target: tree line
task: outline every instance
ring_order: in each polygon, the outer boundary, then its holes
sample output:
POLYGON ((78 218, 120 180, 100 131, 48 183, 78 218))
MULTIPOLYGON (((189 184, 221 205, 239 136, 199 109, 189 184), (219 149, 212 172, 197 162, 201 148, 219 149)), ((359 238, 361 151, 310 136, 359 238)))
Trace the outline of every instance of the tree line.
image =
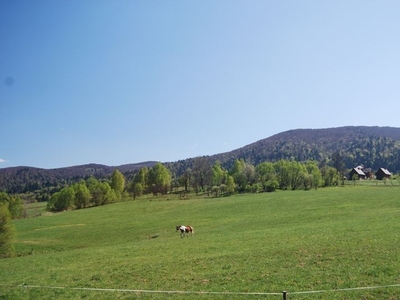
POLYGON ((187 168, 181 175, 177 176, 163 165, 158 164, 152 168, 141 168, 138 173, 134 176, 132 181, 127 185, 127 191, 135 198, 150 193, 156 194, 158 193, 165 194, 169 192, 179 192, 184 193, 193 191, 197 194, 203 192, 216 197, 230 195, 234 193, 246 193, 271 192, 277 189, 288 190, 301 190, 315 189, 326 186, 338 185, 340 177, 338 172, 334 167, 326 166, 319 168, 317 163, 313 161, 300 162, 289 160, 280 160, 276 162, 264 162, 255 166, 241 159, 237 159, 230 169, 223 168, 219 162, 211 163, 208 157, 198 157, 194 159, 192 168, 187 168))
POLYGON ((124 176, 117 168, 113 173, 110 181, 102 181, 90 176, 87 180, 82 180, 69 186, 63 188, 51 196, 47 204, 47 210, 52 211, 61 211, 69 209, 78 209, 114 203, 122 199, 125 187, 125 180, 124 176))
MULTIPOLYGON (((248 193, 271 192, 277 189, 286 190, 306 190, 339 184, 340 177, 338 169, 326 165, 320 168, 315 161, 300 162, 292 160, 280 160, 276 162, 262 162, 256 166, 242 159, 236 159, 230 169, 226 169, 218 162, 211 163, 209 156, 193 158, 192 168, 188 168, 181 174, 177 175, 162 163, 157 163, 152 167, 143 167, 131 177, 128 183, 125 177, 117 168, 113 173, 110 179, 98 179, 91 177, 66 186, 51 195, 47 202, 47 211, 60 211, 68 209, 77 209, 114 203, 130 195, 134 198, 147 194, 188 193, 193 191, 197 194, 202 193, 215 197, 226 196, 236 193, 248 193)), ((13 218, 21 217, 23 212, 22 201, 18 196, 10 196, 5 193, 0 193, 0 202, 7 203, 7 207, 13 218)))
POLYGON ((193 191, 197 194, 202 193, 215 197, 226 196, 236 193, 249 193, 272 192, 278 189, 285 190, 303 190, 316 189, 327 186, 338 185, 340 180, 337 169, 326 165, 320 169, 315 161, 300 162, 288 160, 280 160, 276 162, 263 162, 256 166, 241 159, 237 159, 229 170, 222 167, 219 162, 211 163, 208 157, 196 157, 193 163, 193 167, 188 169, 178 176, 161 163, 156 163, 152 168, 142 167, 127 183, 124 176, 119 170, 115 170, 110 181, 100 181, 92 177, 64 188, 53 194, 48 202, 47 209, 51 211, 59 211, 67 209, 80 208, 109 204, 119 201, 124 197, 131 196, 135 199, 146 194, 163 195, 170 193, 180 193, 185 194, 193 191))

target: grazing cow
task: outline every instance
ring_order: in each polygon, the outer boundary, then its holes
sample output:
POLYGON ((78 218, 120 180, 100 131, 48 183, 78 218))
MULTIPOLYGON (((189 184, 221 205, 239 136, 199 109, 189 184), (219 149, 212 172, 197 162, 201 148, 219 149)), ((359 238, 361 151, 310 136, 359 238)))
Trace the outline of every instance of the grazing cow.
POLYGON ((183 225, 178 226, 180 225, 176 226, 176 232, 179 231, 181 232, 180 235, 182 239, 186 233, 187 238, 188 236, 189 232, 192 236, 194 232, 194 228, 193 227, 188 225, 185 226, 183 225))

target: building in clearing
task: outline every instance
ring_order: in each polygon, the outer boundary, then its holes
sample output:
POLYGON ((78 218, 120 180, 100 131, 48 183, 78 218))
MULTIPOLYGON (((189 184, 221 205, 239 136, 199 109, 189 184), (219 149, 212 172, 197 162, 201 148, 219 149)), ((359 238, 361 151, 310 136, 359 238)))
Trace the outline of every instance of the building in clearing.
POLYGON ((350 180, 353 179, 353 178, 355 174, 358 178, 359 179, 366 179, 366 175, 363 170, 365 168, 361 165, 359 166, 358 166, 352 169, 350 173, 349 172, 349 176, 350 180))
POLYGON ((384 168, 380 168, 376 173, 376 175, 375 173, 377 179, 379 180, 388 179, 390 178, 392 174, 386 169, 384 168))

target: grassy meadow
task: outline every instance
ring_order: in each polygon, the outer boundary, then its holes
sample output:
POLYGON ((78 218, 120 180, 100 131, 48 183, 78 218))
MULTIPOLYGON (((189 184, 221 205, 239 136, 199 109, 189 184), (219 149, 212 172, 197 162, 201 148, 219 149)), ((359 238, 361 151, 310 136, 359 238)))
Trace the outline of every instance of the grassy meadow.
POLYGON ((400 188, 396 186, 348 186, 307 191, 290 191, 270 193, 237 195, 224 198, 208 198, 191 196, 187 201, 171 196, 139 199, 111 205, 42 216, 14 221, 17 232, 15 247, 19 257, 0 260, 0 299, 240 299, 282 299, 281 291, 286 290, 290 299, 400 299, 400 188), (260 293, 277 293, 277 295, 220 294, 141 293, 122 290, 260 293), (181 239, 174 225, 189 224, 195 227, 195 235, 181 239), (388 285, 399 285, 393 287, 303 294, 299 292, 342 289, 388 285), (92 289, 119 289, 115 291, 88 290, 92 289))

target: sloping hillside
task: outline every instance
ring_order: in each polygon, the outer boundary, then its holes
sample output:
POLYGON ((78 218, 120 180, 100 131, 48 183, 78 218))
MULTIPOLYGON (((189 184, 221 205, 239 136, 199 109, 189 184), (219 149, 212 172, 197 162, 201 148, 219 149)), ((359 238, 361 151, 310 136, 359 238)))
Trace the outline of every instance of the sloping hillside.
MULTIPOLYGON (((393 173, 400 173, 400 128, 386 127, 346 126, 346 127, 319 129, 299 129, 286 131, 229 152, 213 155, 209 157, 211 163, 218 161, 228 170, 236 159, 242 159, 255 165, 265 161, 277 161, 281 159, 291 159, 299 161, 314 160, 323 165, 329 165, 334 166, 333 155, 339 156, 344 169, 350 169, 361 164, 375 171, 382 166, 393 173)), ((20 167, 0 169, 0 191, 6 191, 10 193, 19 193, 63 185, 91 176, 98 178, 108 178, 116 168, 122 172, 128 180, 132 178, 133 174, 142 167, 151 167, 156 163, 153 161, 111 167, 102 165, 94 164, 47 170, 28 167, 20 167)), ((172 162, 164 163, 177 177, 189 168, 193 168, 194 158, 172 162)))
POLYGON ((283 132, 230 152, 212 156, 212 160, 218 160, 224 164, 230 165, 237 158, 242 158, 254 164, 257 164, 263 161, 276 161, 280 159, 293 159, 299 161, 303 161, 311 159, 320 162, 324 161, 329 162, 334 152, 340 152, 343 157, 346 168, 351 168, 359 164, 363 164, 374 169, 381 167, 385 167, 398 171, 400 170, 399 160, 400 142, 400 128, 384 127, 349 126, 349 127, 332 128, 324 129, 300 129, 283 132))
MULTIPOLYGON (((384 127, 349 126, 345 127, 321 129, 299 129, 286 131, 229 152, 213 155, 209 157, 211 162, 219 161, 224 167, 229 169, 236 159, 242 159, 255 165, 265 161, 269 161, 273 162, 282 159, 291 159, 299 161, 314 160, 322 164, 333 165, 332 157, 335 153, 340 155, 343 163, 343 167, 349 169, 361 164, 374 170, 384 167, 395 173, 400 172, 400 128, 384 127)), ((188 168, 192 168, 193 162, 193 158, 172 163, 169 165, 178 175, 188 168)))

